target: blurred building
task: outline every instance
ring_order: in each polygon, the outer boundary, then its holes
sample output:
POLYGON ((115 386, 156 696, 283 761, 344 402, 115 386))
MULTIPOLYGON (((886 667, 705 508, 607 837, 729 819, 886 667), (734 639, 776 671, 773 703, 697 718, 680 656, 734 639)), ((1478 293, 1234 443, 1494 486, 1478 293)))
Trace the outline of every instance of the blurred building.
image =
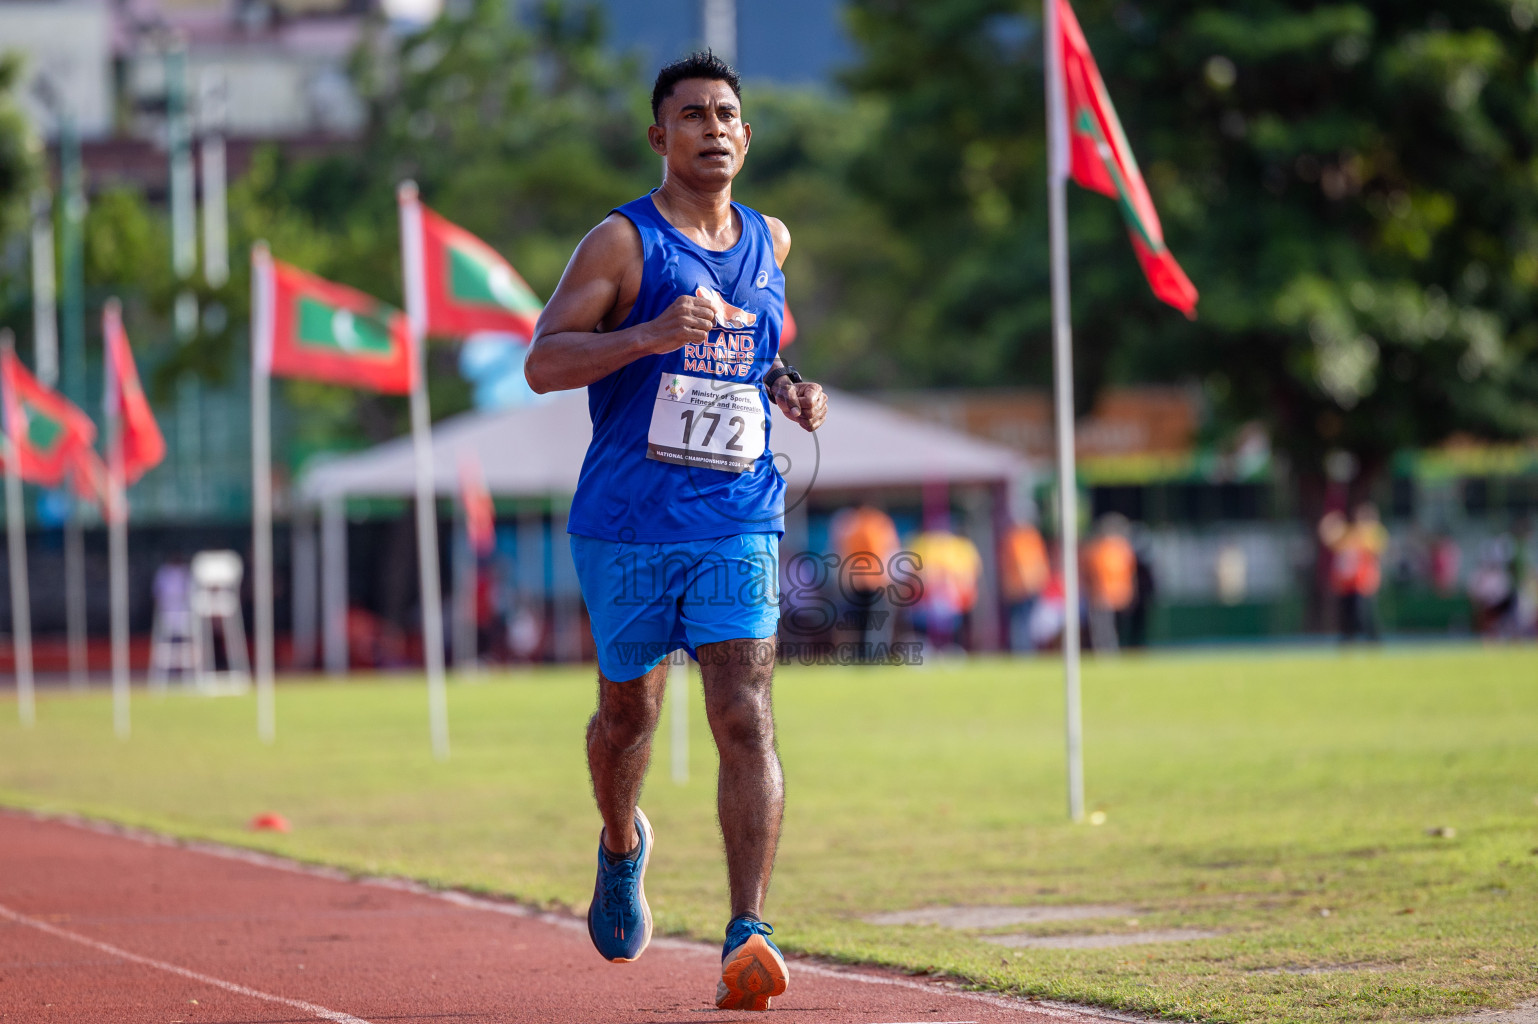
POLYGON ((705 44, 732 60, 745 79, 797 85, 819 85, 831 82, 839 66, 851 53, 843 25, 841 0, 781 0, 775 3, 739 3, 734 0, 598 0, 607 15, 610 37, 617 49, 635 51, 645 67, 654 67, 705 44))
MULTIPOLYGON (((1135 538, 1160 583, 1148 630, 1153 643, 1285 636, 1320 628, 1315 595, 1319 544, 1304 517, 1298 477, 1272 450, 1267 434, 1255 424, 1214 441, 1199 388, 1130 387, 1108 389, 1078 424, 1076 435, 1083 527, 1107 514, 1120 514, 1135 524, 1135 538), (1243 565, 1243 587, 1234 587, 1234 566, 1243 565)), ((1390 632, 1457 633, 1473 629, 1469 596, 1479 574, 1499 570, 1512 577, 1513 589, 1538 561, 1538 439, 1525 444, 1494 444, 1471 438, 1455 438, 1433 450, 1401 453, 1369 494, 1382 509, 1392 538, 1385 556, 1380 612, 1390 632), (1512 566, 1492 566, 1493 551, 1506 552, 1512 566)), ((1051 465, 1055 441, 1051 395, 1040 391, 996 389, 890 394, 884 400, 910 414, 1006 444, 1040 465, 1051 465)), ((1055 521, 1055 486, 1046 473, 1033 497, 1049 530, 1055 521)), ((1344 502, 1349 479, 1336 482, 1344 502)))
POLYGON ((322 149, 354 137, 362 127, 365 111, 348 77, 347 66, 381 0, 5 0, 0 3, 0 51, 19 53, 25 63, 20 98, 40 134, 52 143, 70 122, 80 140, 89 189, 126 183, 158 198, 167 188, 168 110, 184 108, 196 128, 218 128, 227 139, 229 171, 239 177, 257 146, 274 141, 301 152, 322 149))
POLYGON ((0 3, 0 49, 21 53, 26 64, 21 95, 40 131, 49 139, 57 135, 60 109, 68 111, 87 142, 119 136, 155 140, 165 106, 167 54, 178 48, 185 49, 187 79, 195 93, 215 73, 223 82, 223 121, 229 135, 274 138, 355 134, 362 124, 363 110, 347 79, 346 63, 359 41, 376 0, 127 0, 6 0, 0 3))

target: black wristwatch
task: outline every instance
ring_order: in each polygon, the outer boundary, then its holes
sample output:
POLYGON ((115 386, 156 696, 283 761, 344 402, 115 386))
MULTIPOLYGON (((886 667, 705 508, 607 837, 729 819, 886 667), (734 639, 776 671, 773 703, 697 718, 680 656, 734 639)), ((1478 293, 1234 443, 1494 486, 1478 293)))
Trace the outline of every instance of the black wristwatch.
POLYGON ((766 390, 772 390, 779 377, 788 376, 793 384, 803 383, 803 379, 795 367, 789 364, 784 364, 778 367, 771 369, 764 382, 766 390))

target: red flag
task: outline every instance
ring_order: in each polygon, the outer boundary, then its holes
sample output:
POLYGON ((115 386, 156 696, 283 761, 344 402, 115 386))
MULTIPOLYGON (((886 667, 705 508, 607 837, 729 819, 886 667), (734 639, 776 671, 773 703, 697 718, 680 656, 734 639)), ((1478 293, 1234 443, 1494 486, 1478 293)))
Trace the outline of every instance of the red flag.
MULTIPOLYGON (((165 441, 142 388, 127 335, 122 323, 120 305, 116 299, 108 300, 103 312, 103 325, 106 378, 104 405, 106 415, 120 417, 119 439, 124 486, 134 484, 149 470, 163 461, 166 453, 165 441)), ((109 463, 113 455, 108 452, 109 463)))
POLYGON ((794 342, 798 335, 798 325, 787 302, 785 308, 779 347, 782 349, 794 342))
POLYGON ((253 252, 253 344, 258 345, 259 365, 272 375, 309 379, 396 394, 409 393, 414 375, 409 328, 404 314, 355 289, 330 282, 273 259, 262 246, 253 252))
POLYGON ((472 454, 467 453, 460 456, 458 464, 461 502, 464 512, 468 540, 473 551, 482 558, 492 553, 495 547, 495 515, 492 497, 487 489, 479 460, 472 454))
POLYGON ((100 503, 110 512, 108 497, 108 473, 106 465, 94 449, 87 445, 76 445, 69 456, 66 474, 72 491, 81 500, 100 503))
POLYGON ((1144 181, 1079 24, 1067 0, 1056 0, 1057 41, 1060 51, 1065 105, 1060 123, 1066 126, 1068 138, 1057 140, 1056 150, 1063 162, 1052 173, 1070 177, 1083 188, 1117 199, 1128 226, 1135 253, 1156 296, 1194 319, 1198 292, 1165 246, 1161 224, 1144 181))
POLYGON ((531 340, 543 304, 509 262, 482 240, 421 204, 414 185, 403 185, 399 196, 403 214, 403 251, 408 289, 415 295, 408 308, 422 310, 424 334, 459 338, 481 331, 515 334, 531 340))
POLYGON ((96 433, 94 424, 81 410, 57 392, 43 386, 26 369, 8 345, 0 353, 0 388, 3 392, 5 430, 18 457, 17 471, 21 478, 47 487, 58 487, 73 467, 76 447, 89 447, 96 433))

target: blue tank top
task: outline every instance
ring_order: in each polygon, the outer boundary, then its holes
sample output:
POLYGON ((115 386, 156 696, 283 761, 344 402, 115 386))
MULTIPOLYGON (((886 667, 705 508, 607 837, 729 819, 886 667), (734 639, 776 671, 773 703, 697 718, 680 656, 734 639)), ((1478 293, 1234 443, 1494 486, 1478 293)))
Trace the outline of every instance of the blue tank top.
POLYGON ((761 382, 778 352, 784 312, 784 280, 766 221, 760 213, 733 202, 742 229, 739 241, 726 251, 711 251, 694 244, 664 218, 648 194, 616 209, 639 231, 644 259, 642 282, 633 308, 618 330, 654 320, 682 294, 700 295, 716 305, 716 325, 704 343, 637 359, 587 387, 593 431, 567 524, 571 534, 629 542, 659 542, 783 531, 784 481, 775 468, 768 441, 772 404, 761 382))

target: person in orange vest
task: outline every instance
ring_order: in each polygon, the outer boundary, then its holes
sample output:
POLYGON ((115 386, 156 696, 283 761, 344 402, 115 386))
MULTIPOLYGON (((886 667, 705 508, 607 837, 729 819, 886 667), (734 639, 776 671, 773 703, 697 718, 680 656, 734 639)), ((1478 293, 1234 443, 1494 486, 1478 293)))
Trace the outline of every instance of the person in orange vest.
POLYGON ((1049 578, 1050 566, 1046 545, 1039 530, 1031 523, 1019 523, 1008 528, 1001 536, 999 558, 1000 584, 1008 613, 1010 649, 1016 653, 1030 652, 1035 646, 1030 639, 1030 622, 1033 609, 1049 578))
POLYGON ((919 559, 918 574, 923 593, 914 610, 914 625, 927 635, 933 649, 941 651, 954 647, 960 636, 964 618, 974 607, 978 594, 978 581, 982 566, 980 553, 972 541, 947 529, 925 530, 909 542, 908 549, 919 559))
POLYGON ((848 624, 858 635, 860 661, 871 660, 870 638, 881 633, 888 614, 876 610, 890 580, 890 566, 900 547, 896 526, 890 516, 880 509, 865 505, 843 510, 835 515, 830 526, 835 551, 839 559, 838 574, 839 588, 848 624))
POLYGON ((1379 640, 1379 628, 1376 610, 1376 597, 1381 585, 1381 561, 1390 537, 1381 522, 1376 506, 1368 501, 1358 506, 1351 522, 1338 512, 1326 513, 1319 525, 1319 540, 1331 553, 1331 586, 1338 603, 1341 640, 1349 642, 1360 636, 1370 641, 1379 640))
POLYGON ((1094 535, 1083 551, 1084 575, 1088 602, 1091 644, 1095 651, 1114 652, 1119 649, 1117 618, 1131 607, 1136 596, 1136 555, 1129 538, 1130 525, 1123 515, 1112 513, 1104 516, 1099 521, 1094 535))

